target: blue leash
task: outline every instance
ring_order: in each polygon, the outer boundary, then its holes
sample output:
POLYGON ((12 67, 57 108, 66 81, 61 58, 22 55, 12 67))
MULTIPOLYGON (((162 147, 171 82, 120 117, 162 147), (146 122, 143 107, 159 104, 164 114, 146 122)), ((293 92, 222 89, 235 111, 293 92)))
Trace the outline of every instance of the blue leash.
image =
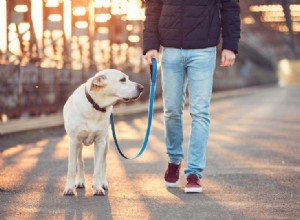
POLYGON ((143 144, 140 150, 135 156, 130 158, 125 155, 124 154, 121 150, 117 140, 115 128, 114 123, 114 118, 113 113, 111 114, 110 119, 112 133, 114 140, 114 142, 118 151, 123 158, 131 160, 135 159, 141 156, 145 150, 147 146, 149 136, 151 128, 153 115, 153 107, 155 95, 156 82, 157 72, 157 64, 156 59, 152 59, 152 64, 150 67, 151 74, 150 91, 149 99, 148 116, 148 123, 146 132, 143 144))

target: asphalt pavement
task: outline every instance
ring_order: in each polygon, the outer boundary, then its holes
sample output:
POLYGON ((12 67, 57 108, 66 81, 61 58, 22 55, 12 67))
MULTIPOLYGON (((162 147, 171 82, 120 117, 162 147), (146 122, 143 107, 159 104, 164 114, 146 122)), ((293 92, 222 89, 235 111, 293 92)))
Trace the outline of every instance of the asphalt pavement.
MULTIPOLYGON (((182 170, 187 166, 183 160, 180 187, 169 189, 164 186, 163 176, 168 160, 165 151, 163 117, 161 110, 155 111, 149 145, 142 157, 133 161, 124 160, 117 154, 112 138, 107 158, 107 169, 109 188, 106 196, 93 196, 91 183, 93 167, 93 146, 83 148, 83 156, 85 160, 86 186, 85 190, 77 190, 76 196, 62 196, 67 172, 68 139, 62 126, 25 132, 4 135, 0 137, 0 219, 125 219, 168 219, 172 220, 183 219, 300 219, 300 87, 281 88, 275 87, 267 87, 238 95, 220 98, 213 101, 211 107, 211 129, 207 152, 207 167, 204 173, 202 194, 186 194, 183 190, 185 179, 182 170)), ((130 156, 137 152, 142 143, 147 123, 147 114, 140 113, 130 116, 116 118, 116 125, 119 141, 125 153, 130 156)), ((186 153, 191 121, 186 107, 184 114, 184 145, 186 153)))

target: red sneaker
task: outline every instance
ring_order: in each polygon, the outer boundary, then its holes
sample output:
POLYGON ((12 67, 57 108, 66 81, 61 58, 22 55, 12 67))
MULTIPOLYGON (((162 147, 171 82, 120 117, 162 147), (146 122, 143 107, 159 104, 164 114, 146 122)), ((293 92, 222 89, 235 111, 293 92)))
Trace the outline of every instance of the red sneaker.
POLYGON ((202 192, 202 187, 200 183, 200 181, 197 175, 195 174, 189 174, 187 178, 187 183, 185 187, 185 192, 188 193, 198 193, 202 192))
POLYGON ((170 163, 168 163, 168 167, 166 171, 165 170, 165 175, 164 177, 165 181, 165 185, 168 187, 177 187, 179 183, 179 177, 180 163, 179 165, 170 163))

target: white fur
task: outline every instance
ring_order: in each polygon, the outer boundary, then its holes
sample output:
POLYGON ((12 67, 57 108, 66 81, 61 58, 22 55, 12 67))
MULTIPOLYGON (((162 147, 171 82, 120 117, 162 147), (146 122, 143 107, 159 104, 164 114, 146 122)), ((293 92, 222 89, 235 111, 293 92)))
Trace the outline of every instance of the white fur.
POLYGON ((95 76, 87 80, 87 82, 79 86, 68 99, 63 110, 64 122, 66 131, 70 138, 68 162, 68 169, 67 180, 64 191, 64 195, 74 195, 75 187, 81 188, 84 187, 85 182, 84 173, 84 164, 82 156, 82 149, 83 145, 89 146, 94 142, 94 162, 93 185, 93 191, 94 195, 105 195, 105 191, 108 187, 106 175, 106 155, 109 141, 108 138, 109 118, 113 108, 113 104, 120 100, 128 101, 129 100, 137 99, 144 87, 127 79, 129 77, 120 71, 111 69, 107 69, 97 73, 95 76), (85 89, 86 89, 95 102, 101 107, 106 108, 106 112, 98 111, 92 107, 85 94, 85 89), (126 80, 124 83, 124 77, 126 80))

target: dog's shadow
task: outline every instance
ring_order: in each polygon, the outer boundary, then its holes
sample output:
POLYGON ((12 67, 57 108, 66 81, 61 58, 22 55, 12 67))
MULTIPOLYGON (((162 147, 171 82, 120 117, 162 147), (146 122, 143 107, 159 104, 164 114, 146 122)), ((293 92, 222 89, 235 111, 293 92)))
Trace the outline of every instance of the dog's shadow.
POLYGON ((84 188, 77 188, 76 191, 76 195, 74 196, 64 196, 63 198, 66 202, 65 212, 64 215, 64 219, 79 219, 77 220, 86 219, 88 216, 88 219, 112 219, 111 212, 111 208, 108 197, 108 192, 106 189, 106 195, 104 196, 92 196, 89 191, 84 188))

